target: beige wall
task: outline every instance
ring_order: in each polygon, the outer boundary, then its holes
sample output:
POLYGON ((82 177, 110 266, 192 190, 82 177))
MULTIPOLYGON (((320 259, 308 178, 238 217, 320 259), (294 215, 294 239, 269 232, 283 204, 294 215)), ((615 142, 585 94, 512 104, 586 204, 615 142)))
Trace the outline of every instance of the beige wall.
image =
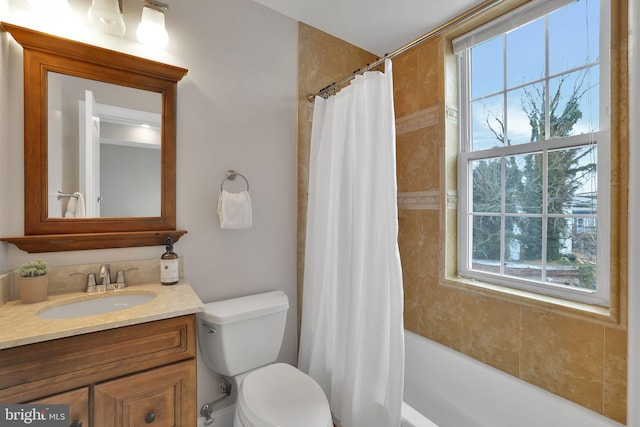
MULTIPOLYGON (((555 308, 551 303, 539 304, 470 287, 453 285, 446 280, 445 255, 455 250, 455 236, 444 231, 455 219, 455 198, 445 192, 455 180, 455 167, 449 164, 452 138, 455 146, 457 111, 451 92, 452 79, 444 79, 452 68, 447 39, 443 36, 427 42, 395 58, 393 62, 395 107, 397 131, 397 158, 399 205, 399 237, 405 292, 405 324, 406 328, 622 423, 626 421, 627 333, 624 277, 620 278, 621 294, 613 299, 621 305, 613 316, 582 316, 576 310, 555 308)), ((306 101, 306 95, 372 61, 364 52, 301 23, 299 30, 298 179, 298 286, 300 299, 303 270, 307 175, 312 108, 306 101)), ((619 149, 626 153, 626 121, 624 91, 618 86, 613 101, 620 109, 613 117, 614 137, 619 149)), ((618 206, 622 225, 615 221, 616 236, 612 236, 617 248, 626 246, 625 229, 626 205, 614 196, 613 200, 618 206)), ((614 192, 620 182, 626 182, 626 169, 623 161, 619 168, 614 168, 614 192)), ((624 33, 626 14, 624 9, 619 15, 620 23, 612 26, 624 33)), ((614 46, 614 56, 624 48, 626 41, 623 36, 614 46)), ((623 271, 626 259, 616 260, 614 271, 623 271)), ((622 73, 615 78, 625 88, 626 76, 622 73)))

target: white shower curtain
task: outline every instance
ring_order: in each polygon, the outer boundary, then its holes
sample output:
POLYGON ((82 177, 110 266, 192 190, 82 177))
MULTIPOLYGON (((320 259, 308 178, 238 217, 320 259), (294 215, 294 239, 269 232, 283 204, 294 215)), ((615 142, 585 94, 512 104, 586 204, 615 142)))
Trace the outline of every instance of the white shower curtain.
POLYGON ((302 318, 299 359, 299 367, 313 377, 327 393, 334 418, 344 427, 399 427, 403 392, 404 360, 403 301, 402 276, 398 247, 397 196, 395 153, 395 131, 391 61, 387 59, 384 72, 368 72, 355 78, 351 85, 328 99, 316 98, 312 131, 302 318))

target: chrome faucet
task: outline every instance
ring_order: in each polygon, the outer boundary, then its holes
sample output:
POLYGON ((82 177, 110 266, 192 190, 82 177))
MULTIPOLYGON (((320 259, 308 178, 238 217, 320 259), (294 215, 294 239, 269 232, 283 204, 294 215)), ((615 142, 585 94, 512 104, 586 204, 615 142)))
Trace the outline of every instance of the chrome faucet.
POLYGON ((103 264, 100 268, 99 274, 98 275, 99 280, 100 278, 100 282, 99 284, 105 287, 105 290, 112 290, 113 286, 111 282, 110 265, 108 264, 103 264))
POLYGON ((111 282, 110 264, 103 264, 100 268, 97 278, 95 273, 72 273, 71 276, 76 275, 82 275, 87 277, 87 280, 85 292, 89 293, 109 291, 127 288, 127 285, 125 279, 125 272, 130 271, 138 270, 138 268, 132 268, 117 271, 116 276, 116 282, 111 282))

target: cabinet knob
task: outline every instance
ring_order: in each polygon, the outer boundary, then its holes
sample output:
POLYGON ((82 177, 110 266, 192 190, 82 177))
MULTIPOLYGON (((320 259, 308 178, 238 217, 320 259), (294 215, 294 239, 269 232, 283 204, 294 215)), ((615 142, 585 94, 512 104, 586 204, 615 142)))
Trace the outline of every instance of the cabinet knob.
POLYGON ((149 424, 154 422, 156 418, 156 414, 154 412, 150 412, 146 415, 145 420, 145 421, 148 425, 149 424))
POLYGON ((80 420, 74 420, 70 425, 70 427, 81 427, 83 426, 83 422, 80 420))

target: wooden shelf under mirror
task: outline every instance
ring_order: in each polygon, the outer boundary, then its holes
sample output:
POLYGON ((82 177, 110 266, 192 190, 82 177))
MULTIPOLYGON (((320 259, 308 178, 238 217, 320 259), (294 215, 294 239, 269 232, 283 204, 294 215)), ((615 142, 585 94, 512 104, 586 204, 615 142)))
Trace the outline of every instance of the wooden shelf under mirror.
POLYGON ((171 237, 173 242, 177 242, 182 235, 186 234, 187 230, 170 230, 166 231, 151 231, 112 233, 84 233, 68 234, 4 237, 0 239, 13 244, 20 249, 29 253, 36 253, 83 250, 148 246, 158 246, 165 245, 167 237, 171 237))
POLYGON ((163 245, 168 235, 176 240, 187 231, 176 229, 176 130, 177 84, 188 71, 184 68, 161 63, 1 22, 0 29, 7 30, 23 49, 24 79, 24 209, 25 215, 24 236, 0 238, 30 252, 44 252, 163 245), (83 201, 81 213, 71 208, 71 196, 83 201), (150 128, 156 137, 140 136, 141 127, 150 128))

